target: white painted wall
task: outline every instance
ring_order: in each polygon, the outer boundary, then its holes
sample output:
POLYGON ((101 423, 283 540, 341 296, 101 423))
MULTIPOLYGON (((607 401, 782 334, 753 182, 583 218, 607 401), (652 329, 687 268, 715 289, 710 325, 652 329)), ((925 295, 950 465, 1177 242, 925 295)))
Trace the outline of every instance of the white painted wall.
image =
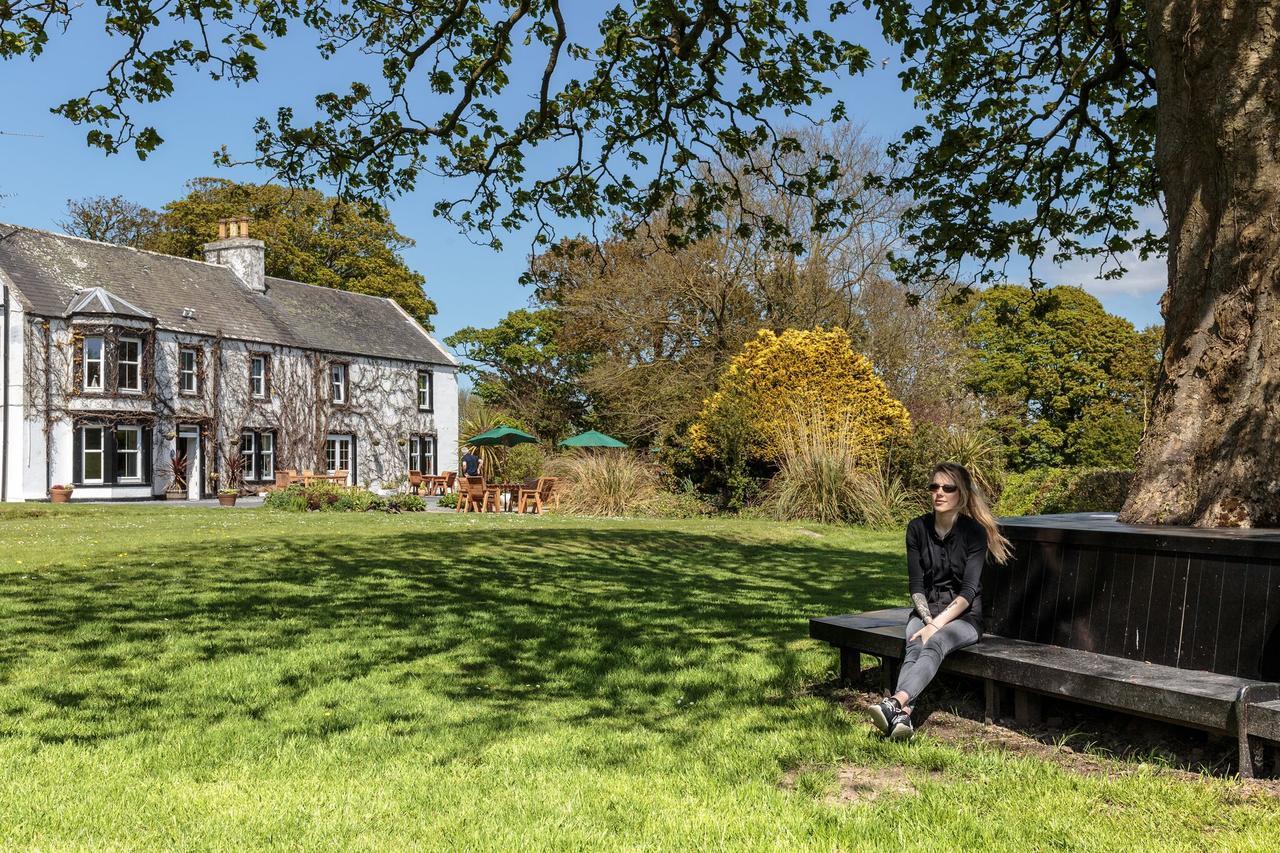
MULTIPOLYGON (((100 410, 134 410, 154 417, 151 486, 78 486, 72 500, 140 498, 163 494, 168 483, 160 472, 175 446, 177 424, 217 423, 212 448, 238 445, 241 428, 277 430, 276 468, 323 469, 316 455, 318 434, 338 433, 355 435, 357 482, 377 490, 407 474, 407 448, 399 442, 412 434, 436 434, 439 472, 456 469, 458 434, 456 367, 355 356, 324 354, 301 349, 229 340, 222 341, 220 356, 213 338, 157 330, 153 366, 154 399, 71 394, 71 325, 64 320, 51 320, 54 354, 51 360, 54 422, 51 436, 53 483, 72 482, 73 418, 100 410), (203 351, 203 384, 196 398, 178 394, 178 352, 186 345, 203 351), (268 399, 256 400, 249 395, 249 363, 255 352, 270 356, 272 381, 268 399), (336 359, 348 363, 349 404, 336 406, 328 398, 328 365, 336 359), (417 370, 431 369, 434 379, 434 412, 420 412, 417 407, 417 370)), ((18 362, 11 366, 12 422, 19 425, 10 444, 11 500, 46 499, 43 365, 40 320, 29 320, 24 338, 23 323, 16 322, 14 357, 18 362), (31 360, 25 372, 22 367, 24 344, 31 360)))

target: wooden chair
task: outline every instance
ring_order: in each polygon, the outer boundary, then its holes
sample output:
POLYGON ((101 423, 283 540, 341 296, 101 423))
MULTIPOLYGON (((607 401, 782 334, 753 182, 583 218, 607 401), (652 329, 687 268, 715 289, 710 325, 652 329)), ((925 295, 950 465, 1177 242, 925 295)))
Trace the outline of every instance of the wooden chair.
POLYGON ((483 477, 466 477, 461 490, 456 512, 467 512, 476 511, 480 512, 489 511, 497 512, 499 508, 498 503, 498 487, 487 485, 483 477))
MULTIPOLYGON (((424 484, 425 479, 423 474, 419 471, 411 470, 408 475, 408 485, 413 495, 418 495, 421 488, 424 484)), ((431 492, 428 487, 428 494, 431 492)))
POLYGON ((518 512, 525 513, 531 506, 536 514, 543 512, 545 506, 551 502, 555 489, 557 478, 553 477, 540 477, 532 488, 522 487, 519 494, 518 512))
POLYGON ((453 491, 456 486, 457 472, 450 471, 446 473, 439 478, 439 494, 443 495, 453 491))

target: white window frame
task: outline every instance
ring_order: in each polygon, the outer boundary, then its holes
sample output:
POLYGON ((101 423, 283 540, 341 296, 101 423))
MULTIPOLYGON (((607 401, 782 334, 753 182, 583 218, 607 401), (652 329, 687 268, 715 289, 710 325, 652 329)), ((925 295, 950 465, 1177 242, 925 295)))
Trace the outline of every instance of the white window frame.
POLYGON ((409 441, 409 449, 407 462, 409 471, 417 471, 424 475, 435 475, 437 462, 436 457, 436 437, 429 435, 411 435, 409 441), (421 465, 425 458, 431 464, 421 465))
POLYGON ((417 392, 418 410, 428 412, 433 411, 434 381, 433 371, 420 369, 417 373, 417 392))
POLYGON ((346 364, 341 362, 331 362, 330 367, 330 386, 331 402, 335 404, 344 404, 347 400, 348 373, 346 364))
POLYGON ((198 360, 196 348, 180 347, 178 351, 179 383, 179 392, 185 394, 199 394, 198 379, 198 360), (187 356, 191 357, 189 370, 184 362, 187 356), (187 381, 189 377, 190 382, 189 387, 187 381))
POLYGON ((96 393, 102 393, 105 386, 105 339, 101 336, 85 336, 83 344, 82 373, 82 391, 96 393), (96 364, 98 371, 98 380, 96 385, 91 385, 89 379, 89 368, 91 364, 96 364), (97 343, 98 353, 97 358, 89 358, 90 341, 97 343))
POLYGON ((123 425, 115 427, 115 450, 116 460, 115 483, 142 483, 142 444, 141 439, 142 435, 140 426, 123 425), (121 436, 130 433, 133 437, 133 448, 129 450, 121 450, 121 436), (131 456, 135 472, 132 476, 127 474, 128 464, 121 465, 121 460, 131 456))
POLYGON ((80 427, 81 433, 81 464, 80 468, 81 476, 81 482, 86 485, 102 485, 105 481, 105 428, 100 425, 84 425, 80 427), (86 463, 88 457, 91 453, 97 455, 99 472, 97 478, 89 478, 87 473, 88 467, 86 463), (87 445, 87 436, 89 432, 96 432, 99 440, 97 449, 91 451, 87 445))
POLYGON ((268 430, 258 434, 258 449, 262 462, 260 477, 260 481, 273 481, 275 477, 274 460, 274 433, 268 430))
POLYGON ((241 454, 244 459, 242 476, 245 481, 257 481, 256 461, 257 457, 257 433, 250 430, 243 430, 241 436, 241 454))
POLYGON ((117 389, 123 393, 142 393, 142 376, 141 372, 142 360, 142 338, 130 336, 123 336, 117 339, 117 389), (127 385, 121 381, 121 369, 128 365, 132 365, 134 369, 135 385, 127 385), (131 360, 123 358, 125 345, 131 343, 137 346, 136 359, 131 360))
POLYGON ((250 376, 251 396, 256 399, 264 399, 267 395, 267 384, 266 380, 267 364, 267 358, 264 354, 251 355, 250 366, 250 376))
POLYGON ((333 475, 339 470, 346 470, 349 485, 353 474, 352 466, 353 438, 350 434, 329 434, 326 440, 326 472, 333 475), (343 450, 345 450, 346 457, 344 466, 343 450))

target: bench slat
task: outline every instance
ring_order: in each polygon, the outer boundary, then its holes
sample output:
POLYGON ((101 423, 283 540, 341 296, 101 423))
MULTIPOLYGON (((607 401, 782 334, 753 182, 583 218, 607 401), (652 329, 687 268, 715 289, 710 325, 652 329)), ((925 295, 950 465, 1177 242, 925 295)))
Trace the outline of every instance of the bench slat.
POLYGON ((1250 705, 1248 709, 1248 722, 1249 734, 1261 738, 1275 742, 1280 742, 1280 700, 1263 702, 1250 705))
MULTIPOLYGON (((1194 726, 1222 733, 1234 732, 1233 706, 1240 689, 1257 681, 1204 671, 1182 669, 986 634, 980 644, 951 654, 943 666, 947 670, 1052 695, 1194 726)), ((810 620, 810 636, 835 645, 894 660, 902 658, 904 627, 911 609, 899 608, 810 620)))

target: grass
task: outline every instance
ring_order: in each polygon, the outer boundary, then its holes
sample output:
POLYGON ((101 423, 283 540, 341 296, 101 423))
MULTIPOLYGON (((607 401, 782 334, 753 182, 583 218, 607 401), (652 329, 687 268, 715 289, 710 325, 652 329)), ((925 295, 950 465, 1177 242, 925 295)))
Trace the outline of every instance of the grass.
POLYGON ((924 736, 907 745, 888 743, 812 688, 833 678, 834 655, 805 637, 807 616, 895 603, 903 589, 900 534, 744 521, 615 521, 439 515, 298 515, 268 512, 72 506, 0 510, 0 848, 436 847, 550 849, 641 848, 903 849, 1087 847, 1101 849, 1266 848, 1280 833, 1280 808, 1221 779, 1190 783, 1149 768, 1111 778, 1076 776, 1048 763, 985 749, 958 750, 924 736), (849 763, 919 771, 918 794, 846 806, 827 802, 838 766, 849 763))

